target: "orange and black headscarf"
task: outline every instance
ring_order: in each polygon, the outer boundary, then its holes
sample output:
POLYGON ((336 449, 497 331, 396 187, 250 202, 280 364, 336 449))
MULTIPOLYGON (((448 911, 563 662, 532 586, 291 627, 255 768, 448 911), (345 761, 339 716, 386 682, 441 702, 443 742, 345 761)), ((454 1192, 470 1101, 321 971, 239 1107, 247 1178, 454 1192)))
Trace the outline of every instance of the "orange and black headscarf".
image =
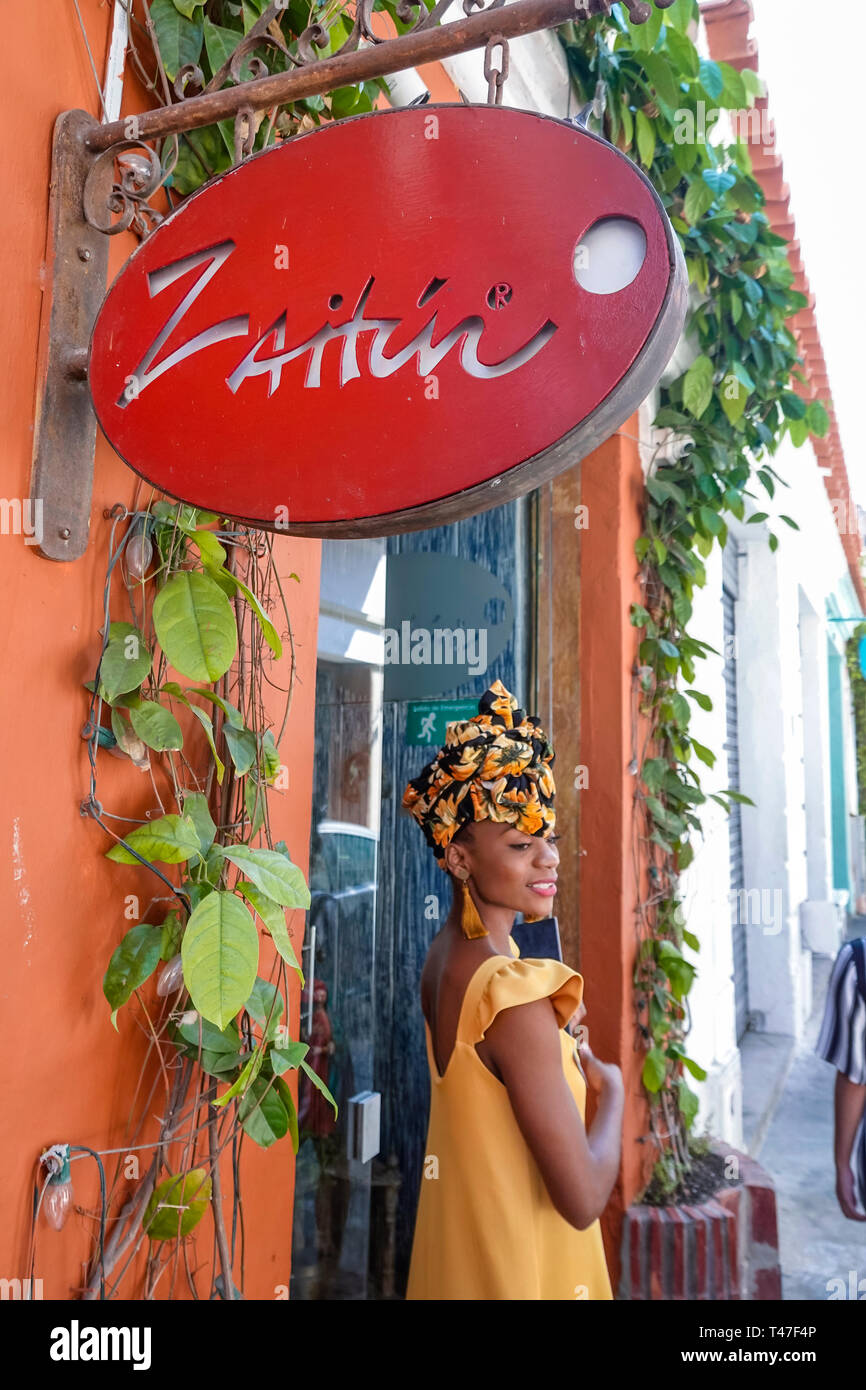
POLYGON ((528 716, 502 682, 496 679, 479 700, 479 714, 467 720, 447 723, 445 745, 406 787, 401 804, 417 820, 440 865, 444 870, 444 850, 462 825, 484 819, 508 823, 529 834, 543 836, 555 826, 553 765, 555 753, 536 716, 528 716))

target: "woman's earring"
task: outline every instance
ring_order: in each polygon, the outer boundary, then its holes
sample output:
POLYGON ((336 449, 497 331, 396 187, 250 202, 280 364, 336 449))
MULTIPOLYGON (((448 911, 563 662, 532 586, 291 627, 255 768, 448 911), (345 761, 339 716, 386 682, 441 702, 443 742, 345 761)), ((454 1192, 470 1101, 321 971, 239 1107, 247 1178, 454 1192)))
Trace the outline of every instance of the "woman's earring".
POLYGON ((484 926, 468 887, 469 873, 459 876, 462 897, 460 915, 460 924, 462 933, 466 939, 476 939, 489 934, 484 926))

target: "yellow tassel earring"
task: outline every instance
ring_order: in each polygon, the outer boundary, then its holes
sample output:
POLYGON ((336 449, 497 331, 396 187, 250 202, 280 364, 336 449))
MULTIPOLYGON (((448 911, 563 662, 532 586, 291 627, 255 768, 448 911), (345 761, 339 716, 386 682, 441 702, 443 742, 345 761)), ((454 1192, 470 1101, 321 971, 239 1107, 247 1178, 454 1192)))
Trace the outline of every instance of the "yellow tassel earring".
POLYGON ((462 933, 466 939, 476 939, 489 934, 484 926, 468 887, 469 871, 456 874, 460 884, 462 898, 460 913, 460 924, 462 933))

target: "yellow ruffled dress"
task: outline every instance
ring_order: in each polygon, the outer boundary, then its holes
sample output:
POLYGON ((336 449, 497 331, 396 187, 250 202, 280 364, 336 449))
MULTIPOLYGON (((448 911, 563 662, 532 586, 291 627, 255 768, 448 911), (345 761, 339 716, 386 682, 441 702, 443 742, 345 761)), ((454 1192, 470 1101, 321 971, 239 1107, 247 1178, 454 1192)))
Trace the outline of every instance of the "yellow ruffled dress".
POLYGON ((514 1116, 506 1087, 485 1066, 474 1047, 501 1009, 549 996, 560 1022, 563 1072, 583 1118, 585 1111, 586 1086, 574 1056, 574 1040, 563 1028, 582 1002, 583 978, 559 960, 497 956, 484 960, 469 982, 462 1004, 454 1049, 443 1077, 438 1077, 428 1025, 425 1029, 431 1084, 430 1116, 406 1300, 611 1300, 612 1295, 599 1222, 580 1232, 557 1213, 514 1116))

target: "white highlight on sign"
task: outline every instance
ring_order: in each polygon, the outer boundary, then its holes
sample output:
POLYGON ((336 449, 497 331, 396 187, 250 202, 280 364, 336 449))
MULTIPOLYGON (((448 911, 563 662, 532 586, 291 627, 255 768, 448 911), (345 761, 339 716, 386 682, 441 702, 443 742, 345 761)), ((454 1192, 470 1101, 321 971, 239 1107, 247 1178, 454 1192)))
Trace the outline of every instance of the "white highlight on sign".
POLYGON ((574 258, 574 274, 579 285, 588 292, 599 295, 616 293, 631 284, 637 276, 646 259, 647 245, 645 233, 638 223, 624 217, 607 217, 599 220, 589 229, 575 249, 574 258))

